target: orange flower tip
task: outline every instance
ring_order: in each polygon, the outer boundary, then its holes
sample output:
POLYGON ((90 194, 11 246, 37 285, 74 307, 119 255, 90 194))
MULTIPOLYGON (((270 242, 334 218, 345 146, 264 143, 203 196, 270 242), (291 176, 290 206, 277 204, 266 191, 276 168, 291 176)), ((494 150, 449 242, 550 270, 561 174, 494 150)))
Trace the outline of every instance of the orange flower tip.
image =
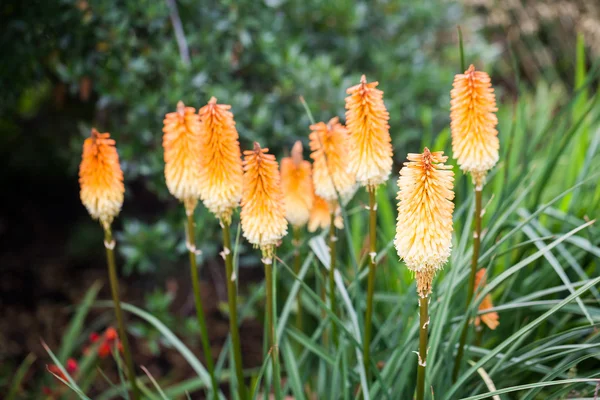
POLYGON ((216 97, 211 97, 207 105, 201 108, 198 113, 201 121, 200 146, 199 154, 200 164, 199 173, 200 177, 199 182, 200 197, 208 210, 220 219, 221 223, 230 224, 233 211, 239 204, 242 194, 242 179, 243 173, 239 138, 230 104, 217 104, 216 97))
POLYGON ((455 76, 451 93, 451 125, 453 156, 462 170, 471 174, 475 185, 480 188, 484 184, 487 173, 498 161, 499 144, 497 126, 498 120, 495 114, 497 110, 495 96, 489 75, 482 71, 478 71, 471 65, 464 73, 455 76))
POLYGON ((163 130, 163 143, 165 167, 164 171, 166 183, 170 193, 185 205, 187 215, 193 214, 200 195, 200 159, 198 155, 200 151, 200 136, 201 130, 200 119, 194 107, 188 107, 180 100, 177 104, 177 112, 165 114, 163 130))
POLYGON ((364 73, 362 76, 361 74, 360 82, 361 84, 365 84, 367 83, 366 76, 364 73))
POLYGON ((303 158, 303 149, 302 142, 300 141, 296 141, 291 151, 291 157, 296 167, 298 167, 302 164, 303 158))
POLYGON ((119 159, 114 140, 110 138, 110 133, 100 133, 92 127, 90 137, 84 141, 81 164, 79 170, 80 196, 82 202, 92 217, 100 221, 105 229, 109 229, 111 223, 119 213, 123 203, 124 191, 123 174, 119 163, 119 159))
POLYGON ((348 171, 349 161, 348 131, 339 121, 339 117, 334 117, 326 124, 323 122, 319 122, 310 126, 311 132, 309 136, 311 153, 310 157, 313 159, 313 182, 316 194, 329 201, 337 201, 338 193, 344 202, 349 201, 356 191, 356 183, 354 175, 348 171))
POLYGON ((243 188, 241 204, 241 222, 243 235, 254 246, 261 248, 264 257, 270 258, 273 249, 287 233, 287 222, 285 215, 284 195, 282 189, 278 163, 272 154, 267 154, 268 148, 261 148, 259 144, 255 141, 253 150, 244 152, 244 163, 243 188))
POLYGON ((359 84, 347 89, 346 106, 346 126, 349 132, 349 163, 348 170, 355 176, 359 185, 365 186, 370 190, 385 182, 391 173, 393 161, 393 153, 389 128, 389 115, 383 100, 383 91, 377 89, 378 82, 367 83, 364 74, 359 84))
MULTIPOLYGON (((422 154, 408 153, 408 161, 401 170, 398 182, 398 214, 395 244, 399 257, 403 259, 409 269, 417 273, 424 270, 437 271, 443 267, 450 255, 453 228, 452 215, 454 208, 453 176, 452 167, 444 164, 448 157, 443 156, 443 152, 432 152, 426 147, 422 154)), ((427 288, 423 283, 422 288, 427 288)), ((428 292, 424 289, 422 293, 428 292)))
POLYGON ((184 103, 180 100, 177 104, 177 111, 182 118, 185 114, 185 108, 186 108, 184 103))

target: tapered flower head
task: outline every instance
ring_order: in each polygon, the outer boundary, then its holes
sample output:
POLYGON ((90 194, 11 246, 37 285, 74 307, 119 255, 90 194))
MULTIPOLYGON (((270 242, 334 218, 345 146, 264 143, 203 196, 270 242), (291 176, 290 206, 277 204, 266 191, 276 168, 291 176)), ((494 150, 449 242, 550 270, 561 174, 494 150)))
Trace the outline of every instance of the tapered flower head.
POLYGON ((482 71, 476 71, 472 64, 464 74, 456 74, 451 92, 451 124, 453 157, 464 172, 470 172, 476 186, 480 187, 484 184, 487 173, 498 161, 499 142, 497 128, 498 120, 495 114, 497 110, 494 90, 491 85, 491 80, 488 74, 482 71))
POLYGON ((331 207, 335 205, 335 215, 334 224, 339 229, 343 229, 343 220, 340 214, 341 210, 337 202, 330 202, 315 194, 314 199, 313 206, 310 212, 310 215, 308 223, 308 232, 314 232, 318 229, 328 229, 331 221, 331 207))
POLYGON ((297 141, 293 146, 290 157, 286 157, 281 160, 281 179, 287 220, 295 227, 302 227, 308 222, 311 209, 313 205, 313 186, 310 162, 303 160, 303 149, 301 141, 297 141))
POLYGON ((389 115, 383 101, 383 91, 376 89, 378 82, 367 83, 365 75, 363 75, 359 84, 347 89, 346 108, 346 123, 350 136, 350 160, 349 171, 356 176, 357 181, 361 186, 365 186, 370 190, 387 180, 391 172, 393 161, 393 155, 388 123, 389 115))
POLYGON ((212 97, 207 105, 199 110, 202 127, 201 133, 200 160, 200 191, 202 200, 206 207, 220 219, 230 224, 232 211, 238 206, 242 193, 242 163, 237 131, 230 105, 218 104, 216 99, 212 97))
POLYGON ((200 120, 193 107, 187 107, 180 100, 177 105, 177 111, 165 115, 163 131, 163 141, 165 168, 164 172, 167 186, 171 194, 184 203, 187 213, 192 215, 200 195, 200 161, 199 157, 200 145, 200 120))
POLYGON ((419 294, 423 297, 429 294, 434 273, 443 267, 450 254, 452 233, 453 229, 452 218, 454 207, 452 200, 454 196, 453 187, 454 175, 451 170, 452 166, 443 164, 448 158, 441 152, 431 152, 425 147, 423 154, 408 154, 408 161, 400 171, 398 199, 398 214, 395 244, 398 254, 404 261, 409 269, 417 274, 419 294))
POLYGON ((99 133, 94 127, 91 131, 91 136, 84 141, 82 159, 79 170, 80 196, 82 202, 92 217, 99 220, 107 230, 114 219, 119 213, 124 200, 124 191, 123 174, 119 163, 119 159, 115 145, 115 141, 110 138, 110 133, 99 133))
POLYGON ((278 165, 273 155, 267 153, 269 148, 262 148, 255 141, 253 150, 244 151, 244 158, 243 167, 244 171, 243 180, 243 190, 241 204, 241 221, 243 234, 246 239, 255 246, 261 248, 264 258, 268 259, 272 257, 274 247, 287 233, 287 222, 285 218, 285 209, 278 165))
POLYGON ((312 152, 310 156, 313 160, 313 181, 316 194, 329 201, 337 201, 338 192, 343 201, 348 201, 354 194, 356 190, 356 182, 353 174, 348 172, 349 159, 348 138, 348 134, 346 129, 340 122, 336 116, 327 123, 321 122, 309 126, 312 132, 309 137, 310 141, 310 148, 312 152))
MULTIPOLYGON (((497 312, 488 312, 475 318, 475 325, 480 327, 481 320, 490 330, 495 330, 499 323, 499 316, 497 312)), ((482 289, 485 287, 486 283, 485 277, 486 269, 482 267, 477 273, 475 279, 475 289, 482 289)), ((479 311, 484 311, 493 308, 492 300, 490 294, 487 294, 482 301, 479 306, 479 311)))

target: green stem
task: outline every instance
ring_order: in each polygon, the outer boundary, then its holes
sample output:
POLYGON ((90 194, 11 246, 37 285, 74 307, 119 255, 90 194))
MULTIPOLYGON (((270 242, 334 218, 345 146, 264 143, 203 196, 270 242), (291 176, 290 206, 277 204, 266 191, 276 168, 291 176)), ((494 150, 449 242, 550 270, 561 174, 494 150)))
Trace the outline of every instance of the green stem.
POLYGON ((462 31, 460 27, 460 26, 457 27, 458 31, 459 45, 460 57, 461 69, 461 73, 462 73, 467 70, 466 69, 464 53, 463 38, 462 31))
POLYGON ((273 277, 273 263, 274 257, 264 263, 266 284, 266 301, 268 333, 270 345, 273 371, 273 383, 276 400, 282 400, 281 385, 281 377, 279 363, 279 354, 276 334, 274 310, 276 309, 275 284, 273 277))
POLYGON ((424 400, 425 385, 426 365, 427 350, 428 332, 429 319, 428 312, 428 307, 429 297, 419 298, 420 312, 420 325, 419 348, 418 362, 417 381, 417 400, 424 400))
MULTIPOLYGON (((300 252, 301 234, 301 229, 298 227, 294 227, 293 232, 293 242, 295 250, 294 267, 294 273, 298 276, 300 272, 301 266, 301 256, 300 252)), ((297 302, 296 325, 297 329, 302 332, 303 330, 302 300, 302 289, 300 288, 297 294, 296 300, 297 302)))
POLYGON ((115 243, 112 236, 110 226, 105 226, 104 231, 105 235, 104 242, 106 250, 108 269, 112 295, 121 343, 122 343, 126 366, 127 368, 129 381, 130 381, 133 400, 137 400, 140 399, 140 393, 136 381, 135 369, 132 358, 128 340, 126 333, 119 295, 119 289, 114 252, 115 243))
POLYGON ((372 322, 373 302, 373 298, 375 282, 375 275, 376 235, 376 224, 377 220, 376 205, 376 197, 375 188, 368 189, 369 194, 370 230, 369 228, 370 238, 369 271, 368 274, 367 305, 365 323, 365 331, 363 347, 363 358, 364 366, 367 377, 369 376, 370 358, 370 347, 372 322))
POLYGON ((238 391, 240 400, 245 400, 248 398, 243 373, 243 368, 241 348, 239 331, 237 313, 237 288, 235 283, 238 278, 234 276, 233 263, 233 255, 231 247, 230 226, 227 222, 222 222, 223 226, 223 240, 225 260, 226 270, 226 278, 228 295, 229 315, 230 331, 232 340, 234 361, 238 387, 238 391))
POLYGON ((480 246, 481 224, 482 202, 482 188, 478 186, 475 189, 475 216, 474 214, 475 225, 473 237, 473 251, 471 265, 471 270, 469 278, 468 291, 465 312, 465 319, 461 334, 457 355, 455 361, 452 378, 454 383, 456 380, 460 369, 460 365, 464 352, 464 348, 466 341, 468 332, 468 328, 470 320, 468 313, 471 302, 473 298, 474 292, 475 275, 476 275, 480 246))
MULTIPOLYGON (((337 239, 336 235, 335 218, 335 213, 331 213, 331 217, 329 235, 330 258, 329 279, 329 293, 330 307, 333 314, 337 316, 337 311, 335 291, 335 280, 334 280, 336 264, 336 243, 337 239)), ((334 321, 332 319, 331 323, 332 333, 332 339, 335 347, 338 345, 338 338, 337 327, 334 321)))
POLYGON ((201 340, 206 361, 206 365, 211 379, 213 398, 216 400, 218 399, 218 386, 214 371, 214 363, 211 351, 203 305, 201 296, 196 258, 195 245, 194 222, 193 213, 188 213, 187 218, 187 245, 189 256, 191 277, 194 295, 196 312, 201 335, 201 340))

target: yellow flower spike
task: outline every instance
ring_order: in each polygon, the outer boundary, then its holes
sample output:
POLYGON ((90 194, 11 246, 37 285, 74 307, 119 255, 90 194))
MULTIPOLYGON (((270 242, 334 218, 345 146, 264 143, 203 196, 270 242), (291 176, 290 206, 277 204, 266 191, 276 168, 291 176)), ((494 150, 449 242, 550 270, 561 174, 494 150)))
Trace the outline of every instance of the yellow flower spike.
POLYGON ((471 173, 474 184, 479 188, 484 184, 487 173, 498 161, 499 142, 497 128, 498 120, 495 114, 497 110, 494 90, 491 85, 491 80, 488 74, 482 71, 476 71, 472 64, 464 74, 456 74, 451 92, 451 124, 453 156, 462 170, 471 173))
POLYGON ((193 107, 187 107, 180 100, 177 105, 177 111, 165 115, 163 131, 163 141, 165 168, 164 172, 167 186, 172 195, 184 203, 188 216, 193 213, 200 195, 200 161, 198 157, 200 149, 200 120, 193 107))
MULTIPOLYGON (((324 230, 329 228, 331 220, 331 213, 330 202, 315 194, 314 199, 313 206, 311 210, 308 225, 308 232, 314 232, 319 228, 324 230)), ((336 201, 336 216, 334 222, 335 226, 339 229, 343 229, 343 220, 340 214, 341 212, 339 205, 338 206, 336 201)))
POLYGON ((349 157, 348 140, 348 133, 345 127, 339 122, 339 118, 335 117, 330 120, 327 124, 320 122, 310 126, 311 132, 309 136, 310 142, 310 148, 312 152, 310 156, 313 160, 313 182, 316 194, 328 201, 338 201, 338 192, 343 201, 348 201, 354 194, 356 190, 356 184, 354 175, 348 172, 349 157))
POLYGON ((265 259, 272 258, 274 248, 287 233, 287 221, 285 217, 285 209, 278 165, 274 155, 268 153, 268 148, 261 148, 259 144, 255 141, 253 150, 244 151, 243 172, 243 190, 241 204, 241 222, 243 235, 253 246, 260 247, 265 259))
POLYGON ((453 188, 454 174, 450 165, 444 165, 448 157, 443 156, 443 152, 431 152, 426 147, 422 154, 408 154, 408 162, 404 163, 405 167, 401 169, 398 184, 398 214, 395 244, 399 257, 403 259, 409 269, 422 276, 417 276, 419 294, 422 298, 428 295, 431 287, 431 280, 435 272, 443 267, 450 254, 453 227, 452 218, 454 207, 452 200, 454 196, 453 188))
POLYGON ((350 152, 350 158, 349 171, 356 176, 357 182, 362 186, 366 186, 369 191, 387 180, 391 172, 393 161, 393 155, 388 123, 389 119, 389 114, 383 102, 383 91, 376 89, 378 82, 367 83, 366 78, 363 74, 359 84, 347 89, 346 108, 346 125, 349 132, 350 152))
POLYGON ((82 202, 91 216, 101 222, 105 230, 109 228, 114 218, 119 214, 124 198, 124 191, 123 174, 119 163, 119 159, 114 140, 110 138, 110 133, 99 133, 96 129, 92 128, 90 137, 84 141, 82 159, 79 170, 80 196, 82 202))
POLYGON ((242 168, 241 153, 239 145, 239 139, 230 105, 217 104, 217 99, 212 97, 207 105, 199 109, 199 115, 202 123, 200 154, 200 191, 202 200, 205 206, 221 220, 225 223, 230 224, 232 211, 238 206, 242 193, 242 168))
POLYGON ((310 162, 303 159, 303 149, 301 141, 297 141, 293 146, 290 157, 286 157, 281 160, 281 180, 284 196, 284 200, 287 220, 295 227, 302 227, 308 222, 311 209, 313 205, 313 186, 310 162))
MULTIPOLYGON (((499 316, 497 312, 489 312, 475 318, 475 325, 479 326, 482 321, 490 330, 495 330, 499 324, 499 316)), ((482 267, 477 273, 475 279, 475 289, 479 288, 481 289, 485 287, 486 283, 485 277, 486 269, 482 267)), ((484 311, 493 308, 493 304, 492 302, 491 295, 487 294, 482 301, 479 306, 479 311, 484 311)))

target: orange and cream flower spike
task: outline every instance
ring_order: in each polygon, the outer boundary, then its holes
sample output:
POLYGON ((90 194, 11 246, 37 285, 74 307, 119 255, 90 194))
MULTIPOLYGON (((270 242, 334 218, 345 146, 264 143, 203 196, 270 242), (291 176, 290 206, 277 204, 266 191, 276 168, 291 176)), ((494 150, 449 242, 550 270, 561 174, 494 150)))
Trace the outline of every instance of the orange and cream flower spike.
POLYGON ((338 192, 343 201, 349 201, 356 191, 356 184, 354 175, 348 172, 349 159, 348 136, 348 132, 344 126, 340 123, 338 118, 334 117, 327 124, 320 122, 310 126, 311 132, 309 136, 310 142, 310 148, 312 152, 310 156, 313 160, 313 181, 315 192, 317 195, 330 202, 337 202, 338 192))
POLYGON ((476 71, 472 64, 463 74, 456 74, 451 92, 451 125, 453 157, 463 171, 471 173, 474 184, 480 189, 485 182, 485 178, 488 172, 498 161, 499 142, 497 128, 498 120, 495 114, 497 110, 495 96, 489 75, 482 71, 476 71))
POLYGON ((297 141, 293 146, 290 157, 286 157, 281 160, 281 179, 287 220, 295 227, 302 227, 308 222, 314 199, 311 166, 310 162, 303 159, 303 147, 301 142, 297 141))
POLYGON ((212 97, 206 106, 202 107, 199 112, 202 128, 201 132, 200 159, 200 178, 199 185, 201 198, 205 206, 223 222, 230 224, 233 210, 238 206, 242 193, 242 179, 243 174, 239 139, 230 105, 217 104, 217 99, 212 97))
MULTIPOLYGON (((308 223, 308 232, 314 232, 319 228, 324 229, 328 229, 331 222, 331 213, 330 202, 315 194, 314 199, 313 206, 310 212, 310 215, 308 223)), ((341 210, 338 204, 335 202, 336 209, 335 213, 336 213, 334 221, 336 228, 343 229, 343 219, 340 214, 341 210)))
MULTIPOLYGON (((488 312, 475 318, 475 326, 479 327, 482 321, 490 330, 495 330, 499 323, 499 316, 497 312, 488 312)), ((484 267, 477 272, 475 279, 475 289, 482 289, 486 284, 485 276, 486 270, 484 267)), ((487 294, 482 301, 479 306, 479 311, 484 311, 493 308, 493 304, 492 302, 491 295, 487 294)))
POLYGON ((346 108, 346 125, 350 135, 349 140, 350 161, 349 170, 355 176, 358 183, 362 186, 366 186, 369 191, 387 180, 391 172, 393 161, 393 156, 389 126, 389 114, 383 102, 383 91, 376 89, 378 82, 368 83, 364 74, 359 84, 347 89, 346 108))
POLYGON ((443 152, 431 152, 426 147, 422 154, 408 154, 408 161, 401 170, 398 184, 399 190, 397 198, 399 202, 395 244, 399 257, 403 259, 409 269, 416 273, 417 285, 417 290, 420 297, 427 297, 431 292, 431 286, 434 275, 447 261, 450 255, 453 226, 452 217, 454 206, 453 200, 454 196, 453 188, 454 174, 451 170, 452 166, 443 164, 447 161, 448 156, 443 156, 443 152))
POLYGON ((200 161, 199 157, 200 147, 200 120, 193 107, 187 107, 180 100, 177 105, 177 111, 165 115, 163 131, 163 141, 165 168, 164 172, 167 186, 171 194, 183 203, 188 215, 193 214, 200 195, 200 161))
POLYGON ((259 144, 255 141, 253 150, 244 151, 243 172, 243 190, 241 204, 241 222, 243 235, 251 244, 261 249, 264 263, 271 262, 274 248, 287 233, 287 222, 285 215, 284 197, 282 192, 278 165, 274 155, 268 153, 268 148, 261 148, 259 144))
POLYGON ((110 133, 99 133, 96 129, 92 128, 90 137, 84 141, 82 159, 79 170, 80 196, 82 202, 92 217, 100 221, 105 230, 109 229, 114 218, 119 214, 124 198, 124 191, 123 174, 119 163, 119 159, 114 140, 110 138, 110 133))

